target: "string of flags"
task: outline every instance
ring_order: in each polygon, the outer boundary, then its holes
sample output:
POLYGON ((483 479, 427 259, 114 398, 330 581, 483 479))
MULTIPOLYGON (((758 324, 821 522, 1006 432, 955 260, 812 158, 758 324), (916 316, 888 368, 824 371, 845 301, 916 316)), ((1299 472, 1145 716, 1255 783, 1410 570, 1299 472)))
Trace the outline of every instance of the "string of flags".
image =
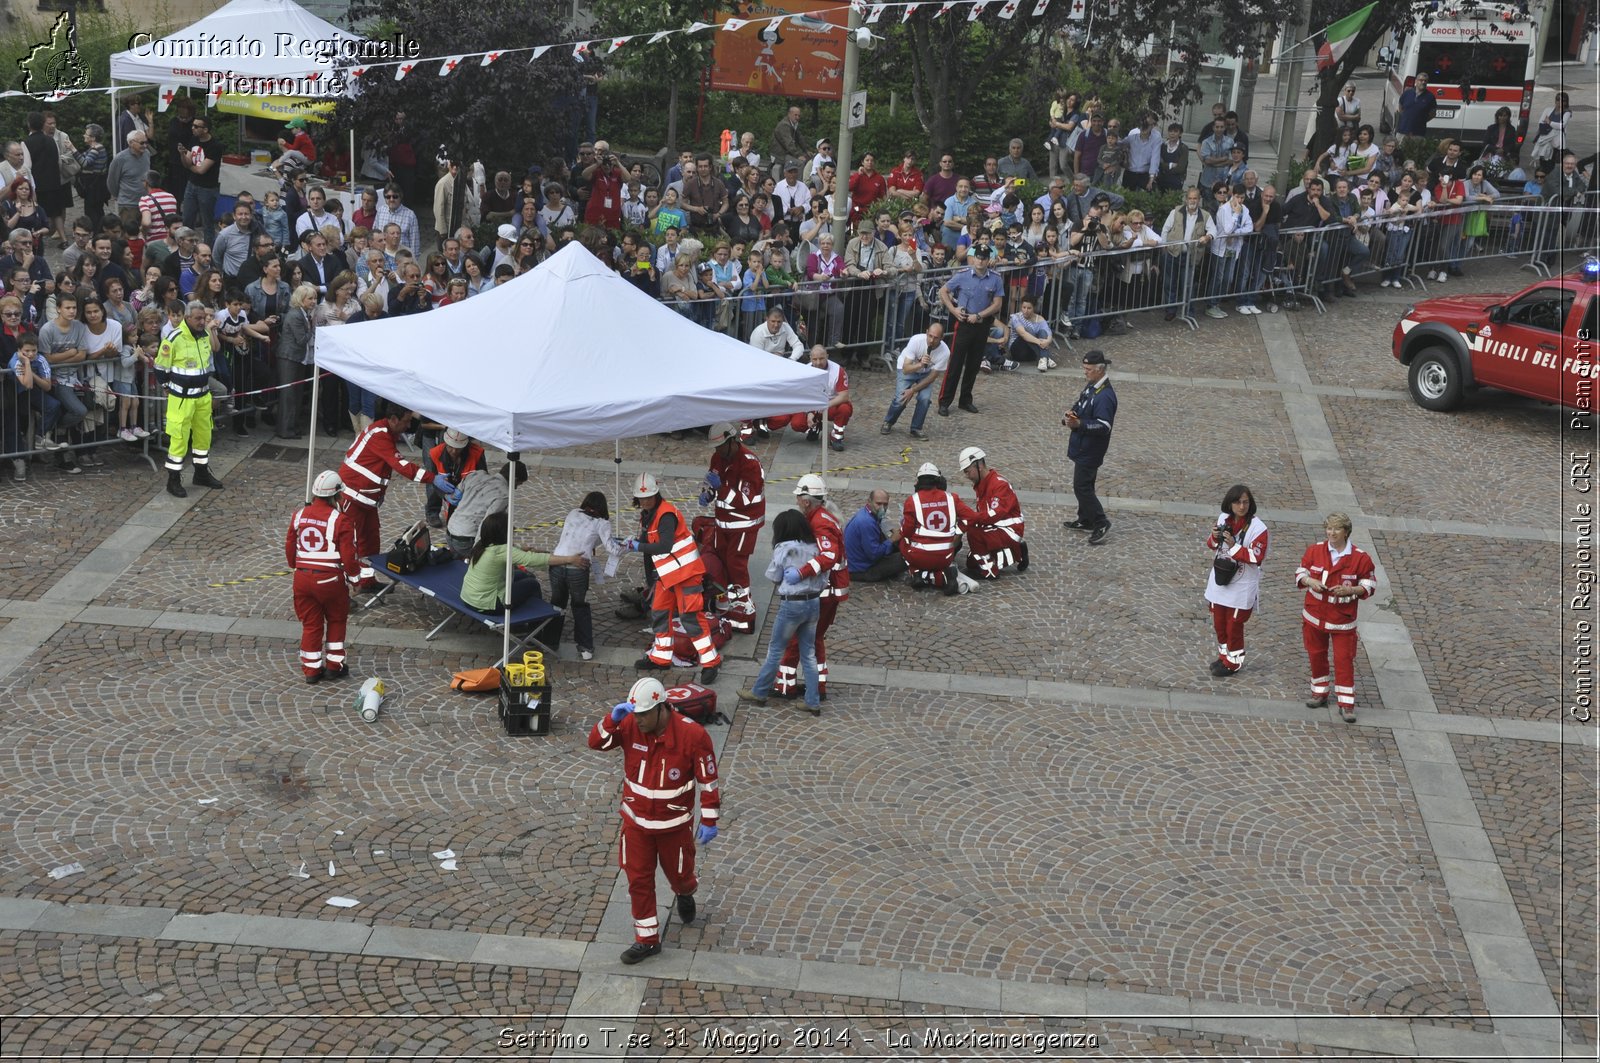
MULTIPOLYGON (((488 67, 512 55, 527 54, 529 64, 556 50, 568 53, 573 61, 580 63, 597 54, 611 55, 628 46, 654 45, 674 36, 690 36, 713 30, 732 33, 758 23, 775 32, 786 20, 811 29, 839 9, 825 8, 752 19, 729 17, 718 23, 696 21, 685 27, 527 46, 345 66, 342 71, 354 93, 354 82, 370 72, 392 68, 394 81, 401 81, 418 69, 427 69, 437 63, 437 77, 447 77, 474 59, 479 68, 488 67)), ((886 13, 899 8, 901 25, 909 21, 920 9, 934 7, 932 0, 852 0, 850 7, 868 25, 877 25, 886 13)), ((941 0, 933 18, 937 19, 961 7, 968 7, 967 21, 975 21, 999 0, 941 0)), ((16 90, 0 91, 0 98, 28 96, 56 103, 81 93, 108 93, 115 90, 110 85, 58 90, 42 97, 16 90)), ((1004 0, 998 10, 999 17, 1010 21, 1028 0, 1004 0)), ((166 111, 176 91, 176 86, 160 85, 158 111, 166 111)), ((1070 18, 1081 19, 1092 0, 1071 0, 1070 18)), ((1052 0, 1032 0, 1032 17, 1043 17, 1052 0)), ((208 104, 214 104, 217 93, 208 93, 208 104)), ((134 86, 122 85, 115 88, 122 92, 134 86)), ((1115 6, 1119 0, 1098 0, 1115 6)))

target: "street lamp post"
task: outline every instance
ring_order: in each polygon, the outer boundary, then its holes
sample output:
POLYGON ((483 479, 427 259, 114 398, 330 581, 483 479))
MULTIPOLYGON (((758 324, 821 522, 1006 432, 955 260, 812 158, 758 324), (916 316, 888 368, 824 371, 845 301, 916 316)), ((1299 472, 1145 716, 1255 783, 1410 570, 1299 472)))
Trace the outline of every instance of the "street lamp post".
POLYGON ((850 101, 856 89, 860 50, 857 40, 857 30, 862 27, 861 16, 855 4, 850 4, 846 29, 844 65, 841 88, 839 129, 836 144, 836 184, 832 203, 833 233, 836 248, 842 252, 848 238, 848 212, 846 205, 853 147, 853 129, 850 124, 850 101))

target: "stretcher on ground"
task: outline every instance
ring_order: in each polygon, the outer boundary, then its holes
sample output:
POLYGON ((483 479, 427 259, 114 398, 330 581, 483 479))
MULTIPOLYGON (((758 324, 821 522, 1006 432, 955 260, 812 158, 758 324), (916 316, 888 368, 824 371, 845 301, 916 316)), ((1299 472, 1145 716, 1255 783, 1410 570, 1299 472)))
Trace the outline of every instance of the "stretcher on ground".
MULTIPOLYGON (((460 596, 461 586, 467 567, 465 559, 426 566, 407 574, 398 574, 386 569, 387 553, 372 556, 367 560, 373 569, 394 582, 366 604, 371 604, 397 584, 408 586, 454 611, 427 633, 425 640, 431 641, 458 614, 498 633, 502 632, 505 616, 503 611, 486 613, 464 603, 460 596)), ((541 598, 534 598, 512 610, 510 616, 514 636, 509 653, 498 660, 495 666, 503 666, 507 660, 517 657, 530 642, 554 657, 558 650, 530 634, 516 635, 515 628, 563 616, 562 612, 541 598)))

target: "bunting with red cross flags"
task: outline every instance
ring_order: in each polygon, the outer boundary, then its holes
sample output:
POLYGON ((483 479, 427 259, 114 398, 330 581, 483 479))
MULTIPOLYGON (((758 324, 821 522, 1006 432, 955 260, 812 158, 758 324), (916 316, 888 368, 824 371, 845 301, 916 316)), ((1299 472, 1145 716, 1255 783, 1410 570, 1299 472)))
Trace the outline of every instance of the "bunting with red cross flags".
POLYGON ((907 4, 902 13, 902 23, 907 22, 910 18, 922 4, 913 2, 907 4))
POLYGON ((445 59, 439 70, 439 77, 449 76, 460 64, 466 55, 455 55, 445 59))
POLYGON ((985 8, 991 0, 976 0, 969 11, 968 22, 975 21, 982 15, 985 8))
POLYGON ((487 67, 499 59, 503 53, 498 51, 492 51, 484 54, 480 63, 480 67, 487 67))
POLYGON ((171 84, 164 84, 159 87, 158 98, 158 113, 166 112, 176 97, 178 86, 171 84))
MULTIPOLYGON (((1087 0, 1071 0, 1071 7, 1069 11, 1069 19, 1081 21, 1085 19, 1087 14, 1087 0)), ((1034 15, 1038 17, 1049 0, 1040 0, 1040 4, 1035 8, 1034 15)))
POLYGON ((1000 9, 999 14, 1002 19, 1011 20, 1015 14, 1019 5, 1018 0, 1008 0, 1000 9))
POLYGON ((630 36, 623 36, 612 39, 607 50, 608 55, 613 53, 621 48, 633 38, 630 36))
POLYGON ((414 64, 410 62, 406 62, 399 65, 395 68, 395 81, 403 80, 414 69, 414 64))

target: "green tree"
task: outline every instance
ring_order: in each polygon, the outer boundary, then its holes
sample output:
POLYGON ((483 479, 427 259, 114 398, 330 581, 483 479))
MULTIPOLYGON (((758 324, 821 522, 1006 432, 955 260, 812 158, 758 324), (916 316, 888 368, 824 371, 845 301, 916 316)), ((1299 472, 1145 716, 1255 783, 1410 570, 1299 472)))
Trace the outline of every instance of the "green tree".
MULTIPOLYGON (((677 148, 680 88, 694 85, 710 62, 714 37, 712 31, 692 34, 674 33, 653 44, 647 44, 649 36, 632 41, 608 58, 608 78, 615 76, 642 81, 655 88, 665 87, 668 95, 666 145, 670 151, 677 148)), ((653 31, 667 29, 686 29, 697 21, 707 23, 719 21, 713 6, 700 0, 595 0, 592 8, 598 25, 606 27, 643 27, 653 31)))
MULTIPOLYGON (((517 172, 557 151, 571 126, 580 89, 579 68, 568 55, 549 52, 533 62, 527 51, 510 53, 485 68, 475 56, 444 78, 434 63, 423 64, 397 82, 392 67, 377 67, 360 79, 360 96, 338 102, 331 127, 382 132, 390 127, 396 111, 404 111, 423 172, 431 172, 436 152, 466 162, 482 160, 489 172, 502 168, 517 172)), ((565 33, 552 5, 524 4, 509 0, 435 0, 424 6, 408 0, 353 0, 348 14, 351 25, 381 24, 385 35, 396 32, 423 43, 428 55, 479 52, 490 46, 508 50, 564 39, 565 33)), ((460 206, 466 170, 464 166, 455 201, 460 206)))

